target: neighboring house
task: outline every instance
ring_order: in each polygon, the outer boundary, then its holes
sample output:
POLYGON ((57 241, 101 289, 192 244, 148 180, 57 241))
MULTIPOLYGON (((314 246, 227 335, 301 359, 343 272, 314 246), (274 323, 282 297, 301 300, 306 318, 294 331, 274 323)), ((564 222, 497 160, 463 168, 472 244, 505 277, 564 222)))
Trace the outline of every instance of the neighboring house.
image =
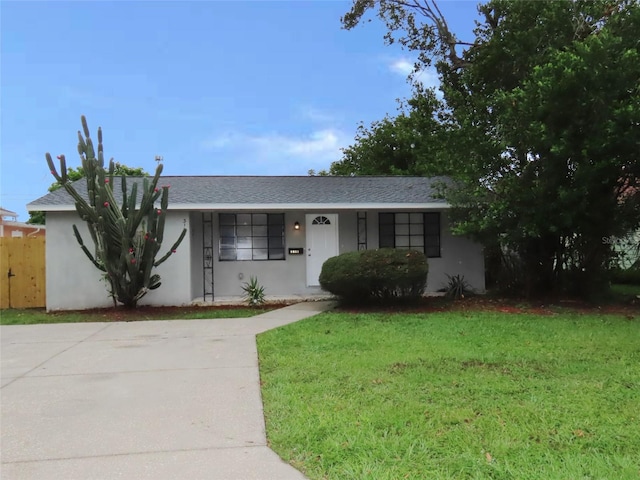
MULTIPOLYGON (((242 297, 242 285, 255 275, 268 296, 292 296, 322 294, 318 280, 322 265, 326 259, 344 252, 383 247, 414 248, 425 252, 429 258, 428 291, 438 291, 447 280, 446 274, 461 274, 479 292, 485 291, 483 248, 469 239, 451 235, 448 224, 448 203, 435 197, 435 179, 418 177, 254 176, 175 176, 161 178, 159 185, 171 185, 162 253, 169 248, 185 226, 189 232, 175 254, 158 268, 163 286, 146 294, 140 303, 156 305, 181 305, 201 301, 225 300, 242 297)), ((26 208, 47 212, 47 310, 88 308, 111 305, 101 275, 81 250, 72 232, 72 225, 77 224, 88 247, 93 248, 88 230, 77 214, 71 198, 63 188, 31 202, 26 208)), ((86 192, 86 181, 80 180, 73 185, 81 193, 86 192)), ((120 192, 119 182, 114 182, 114 195, 120 192)), ((128 187, 136 180, 128 178, 128 187)))
POLYGON ((17 221, 17 213, 4 209, 0 206, 0 237, 28 237, 45 236, 46 232, 46 227, 43 225, 33 225, 17 221))

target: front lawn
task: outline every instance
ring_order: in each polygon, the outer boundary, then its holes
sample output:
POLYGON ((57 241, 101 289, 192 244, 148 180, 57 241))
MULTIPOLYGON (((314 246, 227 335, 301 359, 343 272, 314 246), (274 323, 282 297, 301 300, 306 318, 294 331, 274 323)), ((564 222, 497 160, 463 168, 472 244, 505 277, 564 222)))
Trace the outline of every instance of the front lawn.
POLYGON ((425 314, 361 313, 327 313, 259 335, 258 340, 263 399, 270 445, 280 456, 313 479, 640 479, 640 317, 636 315, 598 315, 567 313, 544 315, 487 312, 444 312, 425 314))

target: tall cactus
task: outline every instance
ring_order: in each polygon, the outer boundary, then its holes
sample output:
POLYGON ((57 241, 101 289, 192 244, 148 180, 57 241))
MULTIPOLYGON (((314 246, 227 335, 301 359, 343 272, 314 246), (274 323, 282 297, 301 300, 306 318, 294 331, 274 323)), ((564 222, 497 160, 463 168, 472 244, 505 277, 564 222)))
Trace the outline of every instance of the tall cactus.
POLYGON ((143 178, 141 200, 137 202, 138 184, 134 182, 129 193, 125 176, 121 176, 122 204, 118 205, 113 193, 114 183, 114 160, 110 159, 108 171, 105 170, 101 128, 98 128, 97 158, 86 120, 83 115, 81 119, 84 135, 78 130, 78 149, 87 183, 88 199, 83 198, 68 179, 65 155, 59 155, 60 173, 56 170, 51 154, 46 153, 46 159, 51 173, 73 198, 77 212, 86 223, 95 246, 95 255, 86 247, 77 227, 73 224, 73 232, 81 248, 94 265, 105 274, 115 306, 118 302, 129 308, 135 308, 138 301, 150 290, 158 288, 161 284, 159 274, 152 274, 153 269, 168 259, 176 250, 186 235, 185 228, 177 240, 163 256, 156 260, 162 245, 169 195, 169 186, 157 187, 163 166, 159 164, 152 179, 143 178), (160 198, 160 208, 154 205, 160 198))

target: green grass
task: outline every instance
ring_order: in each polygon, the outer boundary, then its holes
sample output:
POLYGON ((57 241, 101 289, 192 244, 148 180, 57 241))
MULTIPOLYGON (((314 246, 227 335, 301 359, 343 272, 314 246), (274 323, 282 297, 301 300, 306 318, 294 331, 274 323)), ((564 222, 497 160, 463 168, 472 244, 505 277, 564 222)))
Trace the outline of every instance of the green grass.
POLYGON ((427 314, 366 314, 326 313, 258 336, 263 399, 270 446, 281 456, 312 479, 640 479, 640 316, 560 314, 543 316, 489 312, 444 312, 427 314))
POLYGON ((107 322, 112 321, 135 321, 181 319, 246 318, 267 312, 270 308, 209 308, 205 307, 161 308, 147 308, 129 311, 121 309, 105 309, 85 311, 71 311, 47 313, 44 309, 6 309, 0 310, 0 325, 19 325, 53 323, 107 322))

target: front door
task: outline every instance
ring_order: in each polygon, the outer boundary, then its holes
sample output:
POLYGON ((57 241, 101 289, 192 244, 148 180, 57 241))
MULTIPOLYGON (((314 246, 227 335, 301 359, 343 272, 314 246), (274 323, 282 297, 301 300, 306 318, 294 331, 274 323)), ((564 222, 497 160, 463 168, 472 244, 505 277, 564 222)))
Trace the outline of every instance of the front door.
POLYGON ((338 255, 338 214, 306 214, 306 222, 307 284, 309 286, 319 286, 319 277, 323 263, 329 258, 338 255))

